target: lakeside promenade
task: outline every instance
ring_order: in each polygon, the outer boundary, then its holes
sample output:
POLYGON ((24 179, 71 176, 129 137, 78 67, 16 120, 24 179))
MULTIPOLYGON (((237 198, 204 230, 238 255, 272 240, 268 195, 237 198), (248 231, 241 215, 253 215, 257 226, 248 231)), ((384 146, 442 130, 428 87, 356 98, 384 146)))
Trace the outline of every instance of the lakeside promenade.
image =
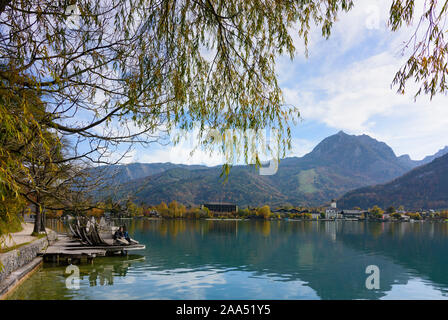
POLYGON ((35 224, 29 223, 23 223, 22 225, 23 229, 20 231, 6 235, 2 236, 4 238, 0 240, 0 249, 2 250, 6 250, 10 248, 28 243, 38 239, 38 237, 32 236, 31 235, 33 231, 34 225, 35 224))

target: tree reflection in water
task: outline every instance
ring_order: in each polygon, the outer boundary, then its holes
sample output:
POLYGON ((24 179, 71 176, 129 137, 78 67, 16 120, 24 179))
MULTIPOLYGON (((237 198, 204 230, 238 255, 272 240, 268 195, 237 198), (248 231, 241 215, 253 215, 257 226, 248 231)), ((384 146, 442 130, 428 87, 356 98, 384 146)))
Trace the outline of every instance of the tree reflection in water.
POLYGON ((435 295, 439 298, 448 292, 448 275, 445 270, 448 263, 448 224, 438 223, 380 223, 346 222, 256 221, 126 220, 127 225, 132 237, 147 246, 140 256, 95 258, 93 265, 80 265, 81 289, 77 291, 66 290, 64 268, 49 265, 26 281, 16 292, 13 298, 52 299, 89 299, 117 297, 128 298, 151 298, 188 299, 192 297, 219 299, 294 299, 298 298, 321 299, 376 299, 386 297, 399 285, 402 299, 409 293, 402 293, 403 288, 410 292, 418 282, 421 294, 435 295), (379 290, 367 290, 365 286, 366 275, 365 270, 368 265, 377 265, 381 271, 381 285, 379 290))

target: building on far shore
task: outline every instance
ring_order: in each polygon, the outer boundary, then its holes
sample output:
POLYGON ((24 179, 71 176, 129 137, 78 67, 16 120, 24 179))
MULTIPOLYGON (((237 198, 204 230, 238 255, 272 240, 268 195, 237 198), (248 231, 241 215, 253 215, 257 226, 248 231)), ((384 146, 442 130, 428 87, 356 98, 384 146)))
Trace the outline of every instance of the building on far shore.
POLYGON ((338 209, 336 200, 332 200, 330 206, 325 208, 325 215, 326 219, 361 219, 365 218, 369 215, 368 211, 359 210, 345 209, 338 209))
POLYGON ((238 208, 237 205, 229 203, 205 203, 201 206, 202 210, 204 207, 211 211, 211 212, 224 213, 232 213, 237 212, 238 208))
POLYGON ((341 211, 337 208, 337 204, 336 200, 333 199, 331 202, 330 206, 325 208, 325 215, 326 219, 336 219, 341 217, 341 211))
POLYGON ((367 216, 367 213, 359 210, 347 210, 343 209, 341 213, 343 217, 343 218, 354 219, 358 219, 363 218, 367 216))

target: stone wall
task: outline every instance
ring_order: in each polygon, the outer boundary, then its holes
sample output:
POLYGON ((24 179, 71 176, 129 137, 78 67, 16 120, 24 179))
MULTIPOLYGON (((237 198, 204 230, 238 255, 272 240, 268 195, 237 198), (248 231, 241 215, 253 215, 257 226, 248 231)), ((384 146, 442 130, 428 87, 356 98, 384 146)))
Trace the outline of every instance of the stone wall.
POLYGON ((48 231, 48 239, 47 241, 47 237, 42 238, 34 241, 33 242, 18 248, 2 254, 0 254, 0 283, 4 280, 13 272, 23 266, 31 262, 37 255, 40 251, 48 246, 48 241, 53 241, 57 238, 57 234, 53 231, 48 231))

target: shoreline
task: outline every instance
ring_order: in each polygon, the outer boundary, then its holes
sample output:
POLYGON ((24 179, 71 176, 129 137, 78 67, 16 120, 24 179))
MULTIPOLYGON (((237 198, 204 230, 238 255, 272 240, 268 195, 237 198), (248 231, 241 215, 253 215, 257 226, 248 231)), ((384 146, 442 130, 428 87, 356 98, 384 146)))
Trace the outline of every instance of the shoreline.
MULTIPOLYGON (((343 221, 347 222, 362 222, 401 223, 448 223, 445 219, 441 219, 437 220, 433 219, 413 220, 414 221, 406 220, 379 220, 357 219, 328 219, 324 218, 318 219, 296 219, 292 218, 278 219, 261 219, 239 218, 201 218, 197 219, 191 218, 167 218, 159 217, 161 218, 147 217, 134 217, 132 218, 126 218, 126 220, 137 220, 160 221, 281 221, 286 222, 290 221, 299 222, 330 222, 335 221, 339 222, 343 221)), ((112 220, 121 220, 125 218, 112 218, 112 220)))

